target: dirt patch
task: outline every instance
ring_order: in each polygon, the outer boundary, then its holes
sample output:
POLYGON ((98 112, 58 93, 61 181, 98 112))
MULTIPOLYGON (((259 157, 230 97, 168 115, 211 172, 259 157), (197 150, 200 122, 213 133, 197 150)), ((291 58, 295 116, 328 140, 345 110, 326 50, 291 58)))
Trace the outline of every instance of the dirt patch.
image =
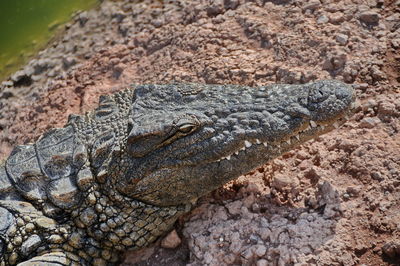
POLYGON ((143 3, 115 2, 104 2, 98 10, 86 12, 66 28, 65 38, 43 52, 40 56, 54 60, 56 66, 66 48, 83 39, 85 44, 70 51, 76 63, 73 67, 61 69, 54 76, 45 70, 37 74, 28 71, 36 62, 31 63, 12 79, 3 83, 0 94, 0 139, 1 157, 6 156, 14 145, 33 140, 49 128, 63 126, 69 113, 82 113, 96 106, 98 95, 119 90, 133 83, 197 82, 256 86, 273 83, 305 83, 316 79, 335 78, 355 85, 361 105, 354 117, 341 128, 310 142, 239 179, 200 200, 199 206, 177 224, 177 230, 184 243, 172 251, 163 249, 158 242, 150 248, 142 250, 144 260, 140 262, 131 259, 140 255, 128 254, 124 265, 138 264, 143 265, 217 265, 292 265, 297 263, 324 265, 397 265, 400 261, 396 243, 400 236, 400 93, 399 89, 400 1, 332 1, 257 1, 226 0, 222 1, 147 1, 143 3), (29 78, 31 84, 21 82, 29 78))

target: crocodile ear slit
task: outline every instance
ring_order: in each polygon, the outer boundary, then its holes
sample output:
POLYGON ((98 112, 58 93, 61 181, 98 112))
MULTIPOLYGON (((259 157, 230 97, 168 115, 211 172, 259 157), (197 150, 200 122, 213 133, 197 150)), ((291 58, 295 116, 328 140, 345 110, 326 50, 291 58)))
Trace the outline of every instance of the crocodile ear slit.
POLYGON ((143 131, 139 132, 133 132, 131 131, 129 136, 127 140, 127 150, 131 156, 138 158, 143 157, 151 152, 157 148, 164 140, 162 136, 154 134, 148 133, 147 134, 143 131))
POLYGON ((134 121, 131 119, 129 119, 127 125, 127 132, 128 136, 129 136, 132 130, 134 125, 134 121))

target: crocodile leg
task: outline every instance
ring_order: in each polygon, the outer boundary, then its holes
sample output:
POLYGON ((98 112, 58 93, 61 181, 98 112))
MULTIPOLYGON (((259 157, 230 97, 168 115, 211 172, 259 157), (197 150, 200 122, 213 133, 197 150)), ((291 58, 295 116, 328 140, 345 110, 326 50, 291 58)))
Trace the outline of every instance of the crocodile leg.
POLYGON ((66 265, 71 266, 75 266, 81 265, 78 259, 73 257, 75 257, 75 256, 69 253, 59 252, 52 252, 39 256, 33 257, 33 258, 26 261, 18 264, 20 266, 41 266, 39 265, 57 266, 66 265))

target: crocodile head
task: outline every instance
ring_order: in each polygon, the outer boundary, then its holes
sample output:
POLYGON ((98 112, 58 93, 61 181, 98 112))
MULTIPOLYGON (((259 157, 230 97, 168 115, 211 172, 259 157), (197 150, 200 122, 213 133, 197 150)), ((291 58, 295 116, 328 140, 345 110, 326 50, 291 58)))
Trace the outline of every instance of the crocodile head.
POLYGON ((116 187, 124 195, 155 205, 168 206, 188 203, 213 190, 227 182, 260 166, 296 146, 337 127, 346 120, 354 105, 355 94, 351 86, 332 80, 300 85, 274 85, 256 88, 228 85, 147 85, 139 86, 135 89, 129 125, 126 153, 130 168, 116 187))

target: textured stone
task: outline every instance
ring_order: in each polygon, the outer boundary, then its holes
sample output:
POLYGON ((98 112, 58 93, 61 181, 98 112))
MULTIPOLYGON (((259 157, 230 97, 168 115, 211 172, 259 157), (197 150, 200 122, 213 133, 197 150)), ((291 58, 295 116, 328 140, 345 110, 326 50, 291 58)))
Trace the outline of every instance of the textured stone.
POLYGON ((258 256, 259 257, 265 256, 263 255, 265 254, 267 250, 265 246, 263 245, 258 245, 256 246, 255 246, 254 250, 254 254, 258 256))
POLYGON ((370 24, 375 24, 379 22, 380 16, 377 12, 373 11, 363 11, 359 16, 360 20, 365 23, 370 24))
POLYGON ((335 37, 336 41, 341 44, 343 45, 347 44, 348 40, 348 36, 344 34, 337 34, 335 37))
POLYGON ((287 189, 293 186, 295 186, 298 181, 296 183, 296 180, 290 177, 284 175, 278 174, 274 177, 271 186, 279 190, 282 190, 287 189))
POLYGON ((379 118, 375 117, 367 117, 363 118, 360 122, 360 127, 367 128, 372 128, 376 127, 379 123, 380 122, 379 118))
POLYGON ((264 259, 261 259, 257 261, 256 266, 267 266, 268 265, 268 261, 264 259))
POLYGON ((165 236, 161 242, 161 246, 164 248, 172 249, 177 247, 181 244, 181 240, 176 231, 177 230, 172 230, 166 237, 165 236))
POLYGON ((318 17, 317 22, 319 24, 323 24, 328 22, 329 20, 329 19, 326 15, 322 15, 318 17))
POLYGON ((243 203, 239 201, 234 201, 234 202, 227 204, 227 206, 229 213, 233 215, 237 215, 240 214, 242 206, 243 203))
POLYGON ((312 1, 308 1, 303 7, 303 10, 311 10, 313 11, 317 9, 321 6, 321 2, 318 0, 310 0, 312 1))

